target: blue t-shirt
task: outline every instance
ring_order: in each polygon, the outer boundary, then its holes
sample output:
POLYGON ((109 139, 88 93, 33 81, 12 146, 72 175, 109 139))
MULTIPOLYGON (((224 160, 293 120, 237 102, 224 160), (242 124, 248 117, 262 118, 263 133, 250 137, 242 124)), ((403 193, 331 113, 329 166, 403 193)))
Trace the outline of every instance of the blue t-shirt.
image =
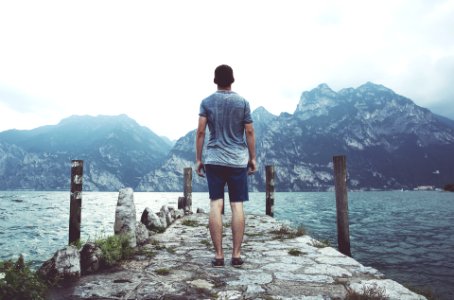
POLYGON ((249 156, 247 144, 245 138, 245 124, 252 123, 250 108, 249 104, 245 99, 234 92, 230 91, 217 91, 205 99, 201 103, 199 116, 206 117, 209 131, 209 138, 205 155, 205 164, 209 164, 240 168, 247 167, 249 156))

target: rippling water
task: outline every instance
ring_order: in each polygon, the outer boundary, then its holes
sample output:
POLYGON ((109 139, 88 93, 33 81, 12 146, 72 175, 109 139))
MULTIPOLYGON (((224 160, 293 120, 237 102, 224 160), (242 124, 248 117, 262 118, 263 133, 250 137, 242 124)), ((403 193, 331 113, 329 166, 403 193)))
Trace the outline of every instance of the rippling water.
MULTIPOLYGON (((349 197, 349 213, 352 256, 365 265, 375 267, 389 277, 403 284, 423 288, 430 288, 443 299, 454 299, 454 193, 428 192, 350 192, 349 197)), ((15 259, 20 253, 35 266, 50 258, 54 252, 68 243, 69 206, 69 192, 0 192, 0 260, 15 259)), ((275 193, 275 217, 296 226, 301 224, 308 230, 310 235, 319 239, 327 239, 336 247, 336 214, 334 193, 275 193)), ((83 194, 82 207, 82 240, 92 239, 100 236, 113 234, 113 224, 118 193, 87 192, 83 194)), ((157 212, 163 204, 176 207, 178 198, 182 193, 134 193, 138 221, 145 206, 157 212)), ((264 193, 251 193, 251 201, 245 204, 246 213, 265 213, 265 197, 264 193)), ((207 193, 193 193, 193 208, 201 207, 208 211, 209 205, 207 193)))

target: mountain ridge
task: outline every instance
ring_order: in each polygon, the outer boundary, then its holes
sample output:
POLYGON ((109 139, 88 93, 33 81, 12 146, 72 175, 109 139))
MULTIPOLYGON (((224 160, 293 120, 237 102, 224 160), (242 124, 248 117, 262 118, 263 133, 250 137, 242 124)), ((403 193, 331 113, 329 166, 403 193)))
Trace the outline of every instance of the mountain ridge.
POLYGON ((69 185, 69 164, 72 159, 82 159, 86 161, 84 165, 84 187, 88 190, 113 190, 128 186, 136 186, 139 180, 149 169, 157 167, 167 154, 171 146, 146 127, 140 126, 137 122, 125 115, 117 116, 72 116, 64 119, 56 125, 49 125, 30 130, 11 130, 0 133, 0 189, 66 189, 69 185), (8 168, 15 172, 15 176, 11 175, 8 168), (14 145, 14 148, 8 148, 7 145, 14 145), (14 149, 14 153, 10 150, 4 149, 14 149))
MULTIPOLYGON (((252 112, 256 137, 257 158, 259 165, 259 171, 249 178, 250 190, 255 191, 265 191, 265 165, 272 164, 276 167, 276 191, 324 191, 333 189, 332 155, 344 154, 348 159, 349 185, 350 189, 411 189, 419 185, 433 185, 440 188, 454 179, 454 163, 448 159, 454 150, 454 121, 435 114, 382 85, 368 82, 356 88, 345 88, 335 92, 325 82, 311 90, 302 92, 293 114, 285 113, 274 115, 261 106, 252 112)), ((71 159, 85 159, 84 190, 115 190, 129 185, 138 191, 182 191, 183 168, 193 167, 195 155, 195 129, 173 142, 160 136, 123 114, 116 116, 72 116, 64 119, 56 125, 48 125, 29 130, 11 130, 0 132, 0 189, 34 189, 59 190, 69 188, 69 164, 71 159)), ((193 191, 206 191, 206 180, 193 175, 193 191)))
MULTIPOLYGON (((274 116, 261 106, 252 112, 256 133, 257 160, 261 166, 256 175, 249 177, 251 190, 263 191, 265 187, 265 165, 273 163, 276 167, 276 189, 282 191, 298 191, 329 190, 333 188, 332 167, 332 156, 339 154, 347 155, 349 162, 349 186, 353 189, 411 189, 419 185, 433 185, 439 187, 452 180, 454 165, 449 159, 449 153, 454 150, 454 128, 449 125, 450 121, 432 113, 428 109, 417 106, 414 102, 381 85, 368 82, 357 88, 348 88, 335 92, 326 84, 321 84, 312 90, 303 92, 294 114, 283 113, 278 116, 274 116)), ((169 159, 164 163, 165 167, 152 171, 168 178, 165 185, 176 188, 180 185, 177 174, 173 170, 191 166, 194 155, 193 142, 195 131, 191 131, 188 135, 176 142, 178 153, 171 150, 169 159)), ((145 178, 141 181, 140 190, 152 191, 158 188, 155 182, 145 178)), ((195 191, 206 190, 206 182, 196 176, 193 180, 195 191)))

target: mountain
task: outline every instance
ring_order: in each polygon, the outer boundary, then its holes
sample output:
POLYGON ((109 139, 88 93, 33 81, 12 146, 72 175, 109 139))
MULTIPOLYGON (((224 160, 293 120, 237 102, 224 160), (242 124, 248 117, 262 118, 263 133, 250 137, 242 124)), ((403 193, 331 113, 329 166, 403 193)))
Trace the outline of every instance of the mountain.
MULTIPOLYGON (((384 86, 369 82, 357 88, 347 88, 336 92, 324 83, 311 90, 303 92, 293 114, 282 113, 276 117, 261 106, 252 113, 256 135, 257 160, 259 165, 258 173, 249 177, 251 191, 265 191, 265 165, 275 165, 277 191, 321 191, 333 189, 332 156, 337 155, 347 155, 348 185, 350 189, 412 189, 418 186, 431 185, 441 188, 454 180, 454 121, 434 114, 384 86)), ((174 143, 155 134, 125 115, 115 116, 73 116, 63 120, 57 125, 45 126, 30 130, 12 130, 0 132, 0 190, 26 189, 41 190, 69 190, 70 160, 75 159, 84 159, 84 190, 114 191, 127 186, 139 191, 183 191, 183 168, 194 166, 195 152, 195 130, 190 131, 174 143)), ((193 174, 193 191, 207 191, 206 180, 193 174)))
POLYGON ((45 126, 30 130, 9 130, 0 133, 0 190, 22 189, 45 190, 69 190, 70 170, 70 160, 75 159, 84 159, 84 190, 117 190, 122 187, 129 186, 135 187, 143 176, 151 169, 157 168, 165 158, 171 146, 164 140, 145 127, 139 125, 132 119, 125 115, 117 116, 74 116, 64 119, 58 125, 45 126))
MULTIPOLYGON (((433 185, 439 188, 454 178, 454 161, 450 158, 454 152, 454 121, 434 114, 428 110, 418 106, 409 99, 395 93, 386 87, 369 82, 357 88, 347 88, 335 93, 328 85, 322 84, 310 91, 303 92, 294 114, 283 113, 278 116, 273 115, 261 107, 253 112, 259 170, 250 180, 251 191, 265 191, 265 165, 274 164, 276 171, 276 189, 280 191, 297 191, 328 190, 333 188, 332 156, 337 155, 347 155, 348 181, 349 187, 353 189, 411 189, 420 185, 433 185)), ((141 180, 138 189, 144 191, 182 190, 182 169, 193 165, 195 155, 194 150, 195 131, 191 131, 184 137, 178 140, 161 167, 152 171, 141 180)), ((193 191, 206 191, 206 181, 195 176, 193 183, 193 191)))

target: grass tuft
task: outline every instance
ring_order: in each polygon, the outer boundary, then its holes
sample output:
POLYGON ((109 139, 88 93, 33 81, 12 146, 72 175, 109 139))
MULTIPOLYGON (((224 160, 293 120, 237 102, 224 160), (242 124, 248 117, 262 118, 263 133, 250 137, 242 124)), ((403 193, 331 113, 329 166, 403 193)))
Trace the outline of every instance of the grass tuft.
POLYGON ((279 240, 288 239, 292 239, 306 234, 306 232, 305 228, 301 225, 299 225, 297 229, 294 229, 290 227, 284 225, 279 228, 279 229, 271 231, 271 233, 275 235, 274 239, 281 239, 279 240))
POLYGON ((191 227, 196 227, 200 226, 199 222, 196 220, 188 219, 186 219, 182 221, 182 225, 188 226, 191 227))
POLYGON ((201 244, 206 245, 204 246, 210 247, 211 246, 211 242, 209 240, 205 239, 203 239, 202 241, 201 239, 201 244))
POLYGON ((24 258, 21 254, 16 262, 9 260, 8 261, 0 262, 0 299, 28 299, 45 300, 47 291, 49 287, 47 283, 42 279, 40 278, 38 274, 30 269, 29 265, 25 264, 24 258))
POLYGON ((330 241, 325 239, 326 240, 312 240, 311 243, 312 246, 317 248, 321 248, 330 247, 331 245, 330 241))
POLYGON ((134 249, 129 246, 129 235, 114 235, 95 240, 94 244, 101 249, 102 253, 102 258, 101 262, 104 267, 111 267, 117 265, 120 261, 125 260, 131 258, 134 254, 134 249))
POLYGON ((157 269, 156 268, 155 273, 162 276, 166 276, 170 274, 171 273, 170 269, 166 268, 159 268, 161 269, 157 269))
POLYGON ((171 254, 175 254, 176 252, 176 251, 175 247, 168 247, 170 248, 166 248, 167 252, 171 254))
POLYGON ((348 291, 345 299, 348 300, 387 300, 390 298, 386 296, 386 289, 384 288, 380 288, 375 285, 371 285, 367 286, 363 286, 362 289, 361 293, 359 293, 350 289, 348 291))
POLYGON ((289 250, 288 253, 290 255, 295 256, 299 256, 305 253, 303 253, 303 252, 295 248, 293 248, 289 250))

